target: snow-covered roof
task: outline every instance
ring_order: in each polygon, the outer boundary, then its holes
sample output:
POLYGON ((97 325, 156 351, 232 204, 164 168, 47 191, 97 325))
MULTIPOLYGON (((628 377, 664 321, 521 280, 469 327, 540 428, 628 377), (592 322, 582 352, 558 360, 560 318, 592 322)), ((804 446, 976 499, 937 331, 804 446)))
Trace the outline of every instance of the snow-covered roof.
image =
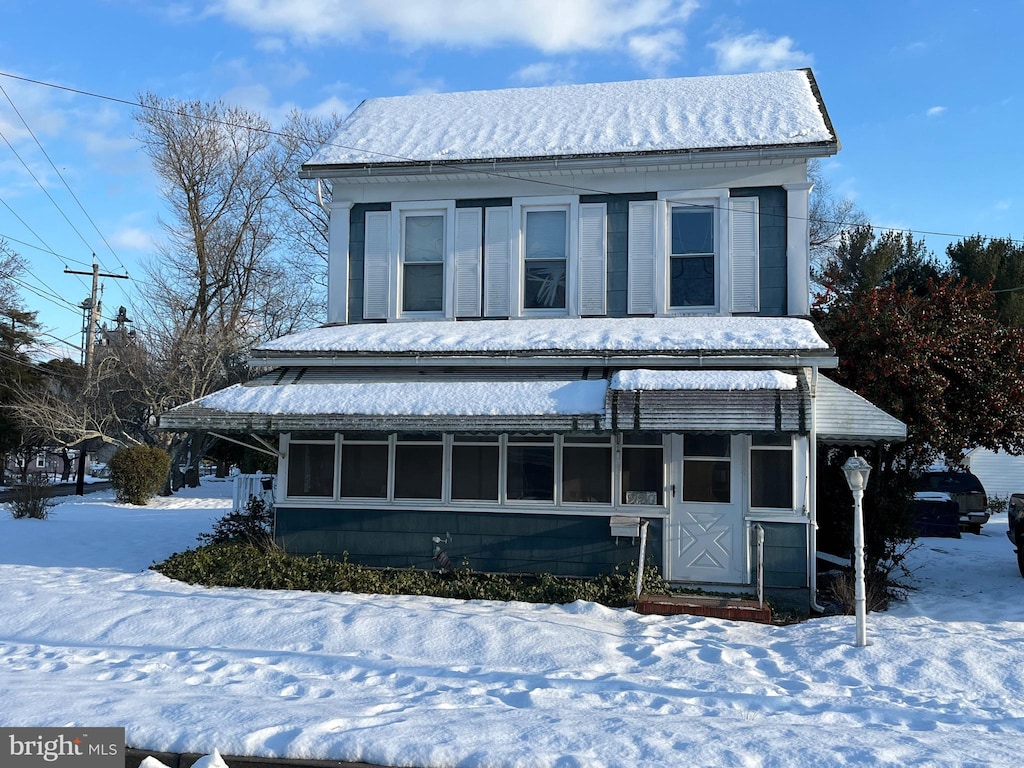
POLYGON ((282 386, 232 386, 196 401, 204 407, 225 412, 290 415, 438 416, 519 416, 603 414, 607 380, 589 381, 492 381, 488 382, 444 381, 293 384, 282 386))
POLYGON ((831 153, 839 146, 810 69, 759 73, 415 95, 366 99, 342 124, 337 134, 302 167, 313 174, 325 167, 590 156, 822 145, 831 153))
POLYGON ((694 371, 671 371, 638 369, 619 371, 611 377, 609 389, 623 391, 662 391, 685 390, 715 391, 792 390, 797 387, 797 376, 773 370, 761 371, 706 370, 694 371))
POLYGON ((291 355, 431 355, 580 354, 787 353, 826 353, 830 349, 809 320, 794 318, 760 317, 686 317, 662 318, 543 318, 509 321, 429 322, 337 325, 303 331, 262 344, 251 352, 255 360, 291 355))

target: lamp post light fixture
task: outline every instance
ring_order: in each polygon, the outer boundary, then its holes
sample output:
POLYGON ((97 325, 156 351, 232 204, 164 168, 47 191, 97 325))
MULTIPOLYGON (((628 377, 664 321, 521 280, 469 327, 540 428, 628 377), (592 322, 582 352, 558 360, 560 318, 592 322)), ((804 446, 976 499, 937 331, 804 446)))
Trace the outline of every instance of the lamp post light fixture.
POLYGON ((856 647, 867 646, 866 631, 866 597, 864 567, 864 530, 862 501, 871 468, 865 459, 855 454, 844 463, 842 468, 854 499, 854 550, 855 574, 856 647))

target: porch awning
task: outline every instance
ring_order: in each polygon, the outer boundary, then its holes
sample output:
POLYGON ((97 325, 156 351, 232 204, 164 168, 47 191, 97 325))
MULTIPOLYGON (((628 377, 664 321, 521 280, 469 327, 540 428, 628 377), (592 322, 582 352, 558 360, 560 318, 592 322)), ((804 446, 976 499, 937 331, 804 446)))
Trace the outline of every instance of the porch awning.
POLYGON ((606 405, 612 430, 660 431, 771 432, 806 433, 808 429, 808 391, 803 376, 772 370, 753 371, 741 370, 690 370, 686 371, 626 370, 612 375, 606 405))
POLYGON ((866 444, 881 442, 900 442, 906 439, 907 431, 904 423, 874 405, 858 394, 819 374, 816 390, 816 428, 818 440, 831 443, 866 444))
POLYGON ((265 379, 246 385, 236 385, 174 409, 160 417, 162 429, 207 429, 221 431, 272 433, 290 431, 448 431, 452 432, 587 431, 602 429, 607 380, 481 381, 418 381, 338 383, 334 382, 267 384, 265 379))

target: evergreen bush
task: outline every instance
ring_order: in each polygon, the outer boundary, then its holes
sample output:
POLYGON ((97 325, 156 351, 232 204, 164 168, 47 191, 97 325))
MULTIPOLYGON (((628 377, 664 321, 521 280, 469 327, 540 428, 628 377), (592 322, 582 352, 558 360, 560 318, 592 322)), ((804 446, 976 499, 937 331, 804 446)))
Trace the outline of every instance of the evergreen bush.
POLYGON ((196 538, 201 544, 208 545, 235 542, 250 544, 258 548, 269 548, 274 546, 272 531, 273 514, 263 499, 251 496, 243 512, 230 512, 216 522, 211 533, 201 533, 196 538))
MULTIPOLYGON (((537 603, 568 603, 583 599, 613 607, 626 607, 635 601, 636 564, 595 578, 556 577, 550 574, 496 574, 477 572, 464 567, 441 571, 430 571, 414 569, 372 568, 317 555, 308 557, 288 554, 277 548, 262 547, 237 539, 226 543, 211 544, 176 554, 152 568, 166 576, 192 584, 263 589, 288 589, 327 592, 347 592, 394 595, 403 594, 474 600, 519 601, 537 603)), ((645 567, 644 592, 667 593, 668 586, 651 563, 645 567)))
POLYGON ((170 456, 166 450, 150 446, 134 445, 120 449, 109 462, 110 478, 118 501, 138 505, 145 505, 165 484, 170 467, 170 456))

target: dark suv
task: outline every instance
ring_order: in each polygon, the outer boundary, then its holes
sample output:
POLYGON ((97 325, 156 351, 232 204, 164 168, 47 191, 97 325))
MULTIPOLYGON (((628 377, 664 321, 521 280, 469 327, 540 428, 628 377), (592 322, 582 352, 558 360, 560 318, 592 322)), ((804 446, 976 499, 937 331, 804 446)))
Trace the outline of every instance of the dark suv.
POLYGON ((1024 493, 1013 493, 1009 499, 1008 512, 1008 529, 1007 534, 1012 544, 1016 546, 1018 566, 1022 576, 1024 576, 1024 493))
POLYGON ((923 473, 918 480, 917 491, 926 492, 944 493, 959 504, 960 528, 979 535, 982 525, 989 521, 988 502, 986 493, 979 479, 973 474, 967 471, 947 470, 945 471, 931 471, 923 473))

